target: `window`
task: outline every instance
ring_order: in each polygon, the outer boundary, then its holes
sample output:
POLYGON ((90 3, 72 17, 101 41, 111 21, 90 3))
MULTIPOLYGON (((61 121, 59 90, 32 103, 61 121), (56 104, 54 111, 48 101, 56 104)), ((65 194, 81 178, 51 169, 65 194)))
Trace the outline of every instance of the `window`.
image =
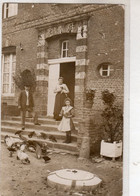
POLYGON ((101 76, 104 77, 109 77, 110 76, 110 72, 113 70, 110 68, 110 64, 108 64, 104 63, 106 64, 101 64, 100 67, 99 71, 101 76))
POLYGON ((15 75, 16 63, 16 55, 14 54, 3 54, 2 63, 2 94, 7 96, 11 96, 14 95, 15 91, 15 82, 14 84, 13 76, 15 75))
POLYGON ((3 18, 7 18, 12 16, 17 15, 18 9, 18 4, 14 3, 16 4, 10 3, 4 3, 3 6, 3 18))
POLYGON ((68 46, 69 42, 70 41, 66 40, 62 42, 62 46, 61 57, 63 58, 68 57, 68 46))

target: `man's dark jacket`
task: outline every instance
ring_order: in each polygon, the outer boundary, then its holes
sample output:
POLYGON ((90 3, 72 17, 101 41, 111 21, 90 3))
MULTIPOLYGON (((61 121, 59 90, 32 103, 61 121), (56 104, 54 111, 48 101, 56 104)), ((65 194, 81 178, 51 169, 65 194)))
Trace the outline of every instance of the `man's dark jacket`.
MULTIPOLYGON (((18 102, 18 106, 21 107, 21 110, 25 110, 26 108, 27 96, 25 90, 21 91, 21 92, 19 96, 18 102)), ((32 93, 29 91, 29 107, 31 110, 34 106, 34 102, 32 93)))

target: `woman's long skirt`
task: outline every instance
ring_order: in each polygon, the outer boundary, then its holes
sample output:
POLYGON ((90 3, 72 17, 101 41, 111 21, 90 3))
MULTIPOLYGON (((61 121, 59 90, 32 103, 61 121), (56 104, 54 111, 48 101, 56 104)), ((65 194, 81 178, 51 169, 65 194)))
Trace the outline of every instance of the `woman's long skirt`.
POLYGON ((61 118, 63 117, 59 116, 60 113, 62 108, 64 105, 64 101, 66 97, 66 95, 64 93, 60 94, 62 93, 57 93, 55 98, 54 113, 54 119, 59 120, 63 119, 61 118))

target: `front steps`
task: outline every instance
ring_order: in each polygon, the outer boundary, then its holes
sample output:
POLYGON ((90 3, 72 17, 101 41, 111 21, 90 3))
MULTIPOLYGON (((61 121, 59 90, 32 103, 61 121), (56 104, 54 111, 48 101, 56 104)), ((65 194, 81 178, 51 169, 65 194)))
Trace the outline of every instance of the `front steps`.
MULTIPOLYGON (((68 144, 62 142, 65 140, 65 133, 61 132, 58 131, 57 128, 60 122, 55 121, 54 119, 45 117, 41 117, 40 119, 39 117, 39 122, 41 125, 42 126, 34 125, 33 123, 33 119, 31 118, 26 118, 26 127, 24 131, 23 132, 23 136, 24 136, 30 140, 34 140, 42 142, 46 142, 49 147, 53 149, 58 149, 65 152, 66 151, 72 154, 78 154, 77 145, 77 133, 75 132, 73 133, 72 131, 72 143, 68 144), (37 133, 42 132, 46 134, 47 138, 45 139, 44 140, 41 136, 37 136, 35 135, 31 138, 28 137, 28 134, 34 131, 37 133), (57 142, 54 142, 50 141, 49 136, 52 135, 56 138, 57 142)), ((14 137, 18 137, 15 133, 16 131, 21 129, 21 118, 19 117, 7 117, 3 120, 1 120, 1 140, 3 141, 5 135, 8 135, 14 137)), ((76 129, 78 129, 78 122, 74 122, 76 129)))

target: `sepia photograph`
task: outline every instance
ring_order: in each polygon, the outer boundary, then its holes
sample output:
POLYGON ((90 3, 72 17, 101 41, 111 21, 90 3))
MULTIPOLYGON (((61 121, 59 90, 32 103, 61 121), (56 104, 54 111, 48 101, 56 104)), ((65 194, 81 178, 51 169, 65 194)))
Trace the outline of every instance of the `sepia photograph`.
POLYGON ((43 3, 35 2, 31 3, 7 2, 2 3, 1 16, 2 14, 1 62, 1 177, 0 188, 1 196, 105 196, 123 196, 123 183, 124 127, 124 91, 125 23, 125 4, 95 3, 43 3))

